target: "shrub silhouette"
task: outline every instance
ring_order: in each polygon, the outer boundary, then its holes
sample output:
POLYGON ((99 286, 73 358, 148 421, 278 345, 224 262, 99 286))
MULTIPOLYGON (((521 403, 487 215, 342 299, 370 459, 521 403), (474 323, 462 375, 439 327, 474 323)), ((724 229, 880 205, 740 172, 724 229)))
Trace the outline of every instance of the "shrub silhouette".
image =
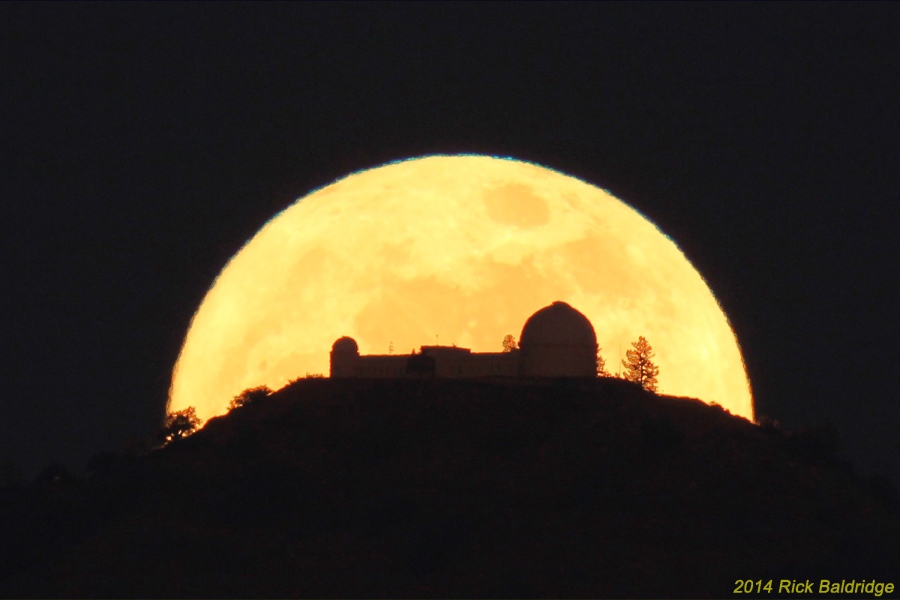
POLYGON ((519 348, 514 336, 508 333, 503 339, 502 344, 503 352, 510 352, 519 348))
POLYGON ((194 432, 203 421, 196 414, 195 408, 191 406, 188 408, 168 414, 166 418, 165 424, 158 432, 157 437, 167 443, 186 438, 194 432))
MULTIPOLYGON (((232 399, 229 405, 229 410, 230 410, 255 403, 271 395, 273 391, 265 385, 252 388, 248 388, 232 399)), ((308 373, 306 377, 310 377, 308 373)))

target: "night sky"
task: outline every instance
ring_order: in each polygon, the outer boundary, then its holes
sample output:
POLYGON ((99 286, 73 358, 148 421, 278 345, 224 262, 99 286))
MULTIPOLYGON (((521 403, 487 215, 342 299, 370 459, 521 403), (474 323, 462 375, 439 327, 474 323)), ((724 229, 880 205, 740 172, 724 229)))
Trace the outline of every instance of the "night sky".
POLYGON ((840 436, 845 455, 861 474, 889 474, 900 488, 900 408, 895 294, 898 283, 900 4, 888 4, 259 4, 0 4, 0 8, 0 244, 2 248, 2 361, 0 463, 13 463, 30 476, 53 461, 79 471, 91 455, 153 434, 163 418, 171 372, 194 311, 226 261, 271 217, 308 192, 356 170, 424 154, 482 153, 530 160, 606 188, 644 214, 675 241, 705 278, 731 321, 744 353, 758 412, 794 428, 831 424, 840 436))

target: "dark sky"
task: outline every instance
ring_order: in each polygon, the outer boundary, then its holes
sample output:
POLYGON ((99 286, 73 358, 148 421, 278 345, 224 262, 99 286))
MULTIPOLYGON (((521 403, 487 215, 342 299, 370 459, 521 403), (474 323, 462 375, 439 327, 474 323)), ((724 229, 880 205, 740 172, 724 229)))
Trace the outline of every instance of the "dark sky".
POLYGON ((900 485, 900 410, 894 293, 898 287, 898 117, 900 4, 436 4, 12 4, 0 6, 0 193, 2 261, 2 429, 0 459, 31 473, 54 460, 79 470, 91 455, 155 431, 163 415, 172 369, 194 310, 227 260, 273 215, 307 192, 356 170, 422 154, 471 152, 509 156, 537 162, 607 188, 651 219, 677 243, 706 279, 734 326, 745 355, 759 412, 796 427, 831 424, 839 431, 847 455, 863 473, 890 473, 900 485))

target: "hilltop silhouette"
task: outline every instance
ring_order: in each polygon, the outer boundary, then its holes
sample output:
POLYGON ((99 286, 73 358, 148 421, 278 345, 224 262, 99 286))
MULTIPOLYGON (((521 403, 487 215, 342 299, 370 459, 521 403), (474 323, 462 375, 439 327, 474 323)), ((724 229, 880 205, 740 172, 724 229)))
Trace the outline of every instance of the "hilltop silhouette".
POLYGON ((836 458, 828 432, 791 434, 752 423, 697 400, 656 395, 624 380, 598 378, 483 380, 305 379, 211 420, 198 432, 142 456, 97 455, 82 479, 59 473, 2 493, 0 595, 22 597, 730 597, 737 579, 892 580, 900 555, 900 523, 892 496, 869 486, 836 458))

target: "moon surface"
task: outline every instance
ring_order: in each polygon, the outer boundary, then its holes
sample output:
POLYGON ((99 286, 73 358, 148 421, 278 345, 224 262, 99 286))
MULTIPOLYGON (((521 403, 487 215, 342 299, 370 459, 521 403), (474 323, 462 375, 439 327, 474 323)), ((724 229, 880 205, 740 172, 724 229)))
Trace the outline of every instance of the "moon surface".
POLYGON ((643 335, 655 349, 660 393, 716 402, 738 416, 754 418, 750 385, 735 334, 711 290, 676 245, 642 215, 607 192, 578 179, 538 165, 505 158, 463 155, 416 158, 358 172, 310 193, 270 220, 229 262, 217 278, 193 318, 173 374, 168 411, 194 406, 203 420, 226 412, 230 399, 249 387, 266 385, 275 390, 305 374, 328 374, 330 346, 342 335, 354 337, 362 354, 408 353, 421 345, 454 344, 480 352, 500 352, 505 334, 519 335, 528 316, 557 300, 567 302, 591 320, 609 370, 616 373, 632 341, 643 335))

